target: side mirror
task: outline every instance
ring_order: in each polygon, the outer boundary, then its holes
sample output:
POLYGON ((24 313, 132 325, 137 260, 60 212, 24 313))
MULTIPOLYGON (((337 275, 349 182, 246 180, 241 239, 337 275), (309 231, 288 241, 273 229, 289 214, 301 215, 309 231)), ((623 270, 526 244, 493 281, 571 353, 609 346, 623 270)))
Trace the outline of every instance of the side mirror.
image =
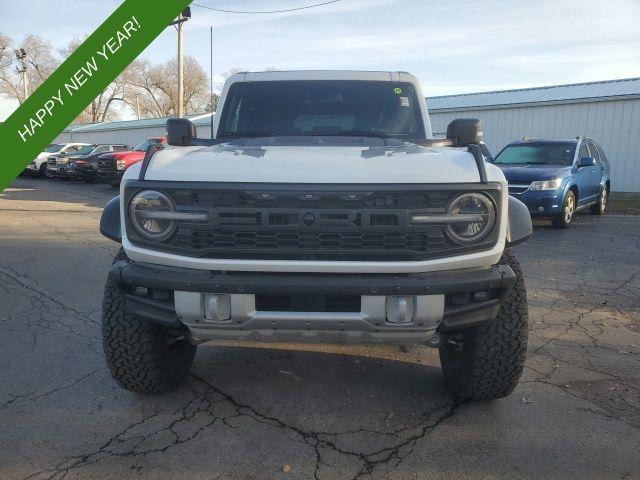
POLYGON ((167 138, 167 142, 169 145, 180 146, 188 146, 192 144, 192 140, 197 137, 197 131, 195 125, 190 120, 183 118, 171 118, 166 121, 167 138))
POLYGON ((594 157, 581 157, 578 162, 578 168, 587 167, 593 166, 597 163, 596 162, 594 157))
POLYGON ((482 141, 483 133, 481 124, 478 119, 470 118, 460 118, 452 121, 447 128, 447 139, 451 140, 454 144, 454 146, 464 147, 473 144, 478 144, 482 141))

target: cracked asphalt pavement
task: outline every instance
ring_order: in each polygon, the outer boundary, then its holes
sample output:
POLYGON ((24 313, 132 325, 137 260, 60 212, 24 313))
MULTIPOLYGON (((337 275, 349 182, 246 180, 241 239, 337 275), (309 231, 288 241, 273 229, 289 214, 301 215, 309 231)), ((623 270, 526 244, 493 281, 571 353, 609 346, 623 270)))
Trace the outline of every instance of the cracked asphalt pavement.
POLYGON ((420 346, 408 348, 274 345, 270 347, 211 344, 200 345, 189 381, 177 391, 159 396, 139 396, 119 388, 107 373, 101 348, 100 305, 107 270, 118 247, 97 232, 101 207, 116 193, 107 186, 20 178, 0 196, 0 479, 309 479, 441 479, 555 479, 640 479, 640 216, 578 216, 570 230, 553 230, 543 222, 536 226, 533 239, 515 248, 525 272, 530 308, 530 340, 525 371, 520 385, 509 398, 489 403, 457 404, 443 386, 436 350, 420 346))

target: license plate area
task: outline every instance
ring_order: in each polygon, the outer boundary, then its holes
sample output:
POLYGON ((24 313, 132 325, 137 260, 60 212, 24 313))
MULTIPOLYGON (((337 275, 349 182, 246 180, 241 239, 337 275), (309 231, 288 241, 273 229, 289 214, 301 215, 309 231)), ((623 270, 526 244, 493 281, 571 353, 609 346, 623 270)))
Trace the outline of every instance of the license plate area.
POLYGON ((357 295, 290 295, 286 294, 276 295, 269 295, 257 294, 255 297, 255 306, 257 311, 279 311, 286 312, 290 311, 305 312, 361 312, 361 296, 357 295))

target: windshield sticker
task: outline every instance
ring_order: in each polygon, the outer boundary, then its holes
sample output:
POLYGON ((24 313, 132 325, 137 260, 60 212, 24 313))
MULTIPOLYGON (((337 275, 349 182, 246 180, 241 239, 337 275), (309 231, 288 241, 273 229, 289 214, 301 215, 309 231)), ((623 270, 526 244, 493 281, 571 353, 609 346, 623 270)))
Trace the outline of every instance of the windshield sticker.
POLYGON ((399 87, 395 87, 394 89, 394 93, 398 95, 402 94, 402 89, 399 87))
POLYGON ((410 102, 409 97, 403 97, 400 97, 400 106, 405 107, 410 107, 410 102))

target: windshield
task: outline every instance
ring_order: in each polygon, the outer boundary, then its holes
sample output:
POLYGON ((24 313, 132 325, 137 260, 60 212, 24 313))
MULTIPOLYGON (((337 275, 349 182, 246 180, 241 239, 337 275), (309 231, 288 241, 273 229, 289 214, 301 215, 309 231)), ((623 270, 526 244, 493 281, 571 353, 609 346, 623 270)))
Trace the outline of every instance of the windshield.
POLYGON ((84 155, 92 152, 97 146, 98 145, 85 145, 76 152, 75 154, 80 155, 84 155))
POLYGON ((161 143, 159 140, 155 139, 148 139, 137 145, 133 150, 136 151, 145 151, 147 150, 149 146, 159 143, 161 143))
POLYGON ((265 81, 236 83, 231 86, 223 110, 218 137, 287 136, 320 136, 324 135, 371 136, 406 138, 426 138, 415 88, 411 84, 379 81, 317 81, 265 81))
POLYGON ((64 144, 52 144, 48 146, 44 151, 48 153, 55 153, 60 151, 64 146, 64 144))
POLYGON ((572 142, 561 143, 557 142, 553 143, 520 144, 508 145, 494 160, 494 164, 538 164, 561 165, 572 165, 576 144, 572 142))

